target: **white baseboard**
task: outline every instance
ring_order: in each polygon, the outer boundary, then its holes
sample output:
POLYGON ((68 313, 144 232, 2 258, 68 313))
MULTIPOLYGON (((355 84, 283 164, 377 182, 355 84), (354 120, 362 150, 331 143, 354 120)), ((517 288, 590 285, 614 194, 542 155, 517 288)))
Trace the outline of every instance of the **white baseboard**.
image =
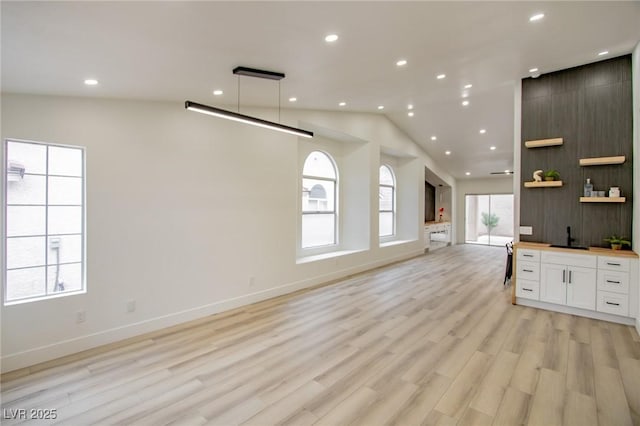
POLYGON ((213 303, 115 328, 66 340, 16 353, 6 355, 0 359, 2 373, 31 366, 83 351, 184 323, 208 316, 265 300, 369 270, 424 254, 423 250, 417 250, 397 256, 369 263, 358 265, 311 278, 302 280, 265 290, 213 303))

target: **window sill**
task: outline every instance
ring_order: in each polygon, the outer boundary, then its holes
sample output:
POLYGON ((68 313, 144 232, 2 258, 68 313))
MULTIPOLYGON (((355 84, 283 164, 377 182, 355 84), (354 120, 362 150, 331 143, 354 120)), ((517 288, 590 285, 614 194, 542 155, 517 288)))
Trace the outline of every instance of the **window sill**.
POLYGON ((86 288, 81 290, 63 292, 56 294, 51 294, 49 295, 30 298, 8 301, 4 303, 4 306, 8 306, 19 305, 34 302, 38 302, 56 299, 62 298, 64 297, 78 295, 87 293, 86 288))
POLYGON ((413 239, 415 240, 395 240, 391 241, 381 242, 379 246, 382 248, 385 247, 393 246, 411 243, 414 243, 418 241, 418 240, 413 239))
POLYGON ((362 249, 360 250, 344 250, 334 251, 326 253, 314 255, 299 257, 296 260, 296 264, 302 264, 314 262, 322 260, 344 256, 367 251, 362 249))

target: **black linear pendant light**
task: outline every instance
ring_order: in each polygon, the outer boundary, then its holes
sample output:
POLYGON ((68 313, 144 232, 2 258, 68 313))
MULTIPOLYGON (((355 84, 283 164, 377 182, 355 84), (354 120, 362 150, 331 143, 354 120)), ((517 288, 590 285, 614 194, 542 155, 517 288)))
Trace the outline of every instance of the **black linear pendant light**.
MULTIPOLYGON (((307 138, 311 138, 314 136, 313 132, 293 127, 288 126, 258 118, 206 105, 201 104, 187 100, 184 107, 188 110, 244 123, 295 135, 307 138)), ((236 67, 233 71, 234 74, 268 79, 273 80, 281 80, 286 74, 244 67, 236 67)))

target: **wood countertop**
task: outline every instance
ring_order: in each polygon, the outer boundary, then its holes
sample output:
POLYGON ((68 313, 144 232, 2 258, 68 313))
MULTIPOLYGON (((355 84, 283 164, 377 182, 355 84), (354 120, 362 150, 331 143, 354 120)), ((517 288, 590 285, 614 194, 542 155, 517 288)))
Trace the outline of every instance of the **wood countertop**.
POLYGON ((630 250, 613 250, 609 248, 595 247, 589 247, 588 250, 572 249, 556 247, 551 247, 551 244, 547 243, 529 242, 519 242, 514 244, 514 248, 531 249, 537 250, 554 251, 567 253, 584 254, 618 257, 638 258, 638 254, 630 250))
POLYGON ((426 221, 424 225, 426 226, 440 224, 447 224, 451 222, 449 221, 426 221))

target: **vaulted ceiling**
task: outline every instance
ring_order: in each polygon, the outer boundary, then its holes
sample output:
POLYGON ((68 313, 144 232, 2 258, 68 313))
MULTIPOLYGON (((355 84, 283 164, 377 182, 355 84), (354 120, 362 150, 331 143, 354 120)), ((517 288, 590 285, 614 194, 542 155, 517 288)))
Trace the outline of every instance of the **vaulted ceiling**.
MULTIPOLYGON (((640 39, 640 2, 141 2, 4 2, 2 6, 2 90, 8 92, 164 100, 181 103, 187 99, 218 106, 235 106, 238 100, 238 80, 230 70, 241 65, 287 73, 280 86, 283 107, 328 110, 362 111, 386 115, 456 178, 488 177, 490 172, 513 169, 514 88, 525 77, 630 53, 640 39), (85 86, 84 79, 97 78, 99 85, 85 86), (339 35, 334 43, 324 41, 328 34, 339 35), (544 18, 530 22, 532 15, 543 13, 544 18), (213 96, 215 89, 224 91, 222 95, 213 96)), ((278 105, 278 86, 271 81, 243 78, 239 101, 244 105, 278 105)))

